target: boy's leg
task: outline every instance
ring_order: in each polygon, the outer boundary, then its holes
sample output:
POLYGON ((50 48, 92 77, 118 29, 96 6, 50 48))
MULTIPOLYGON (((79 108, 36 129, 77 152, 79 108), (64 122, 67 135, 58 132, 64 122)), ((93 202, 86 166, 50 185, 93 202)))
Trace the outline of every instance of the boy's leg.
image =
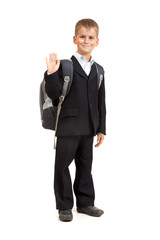
POLYGON ((74 191, 76 196, 77 202, 77 207, 79 207, 94 206, 94 202, 95 196, 94 188, 91 171, 92 166, 93 150, 93 136, 87 135, 88 136, 83 136, 81 137, 81 141, 78 148, 75 159, 76 169, 76 176, 74 184, 74 191))
POLYGON ((73 200, 72 185, 69 170, 69 166, 72 161, 75 157, 75 156, 79 142, 80 137, 74 136, 70 137, 58 137, 57 140, 56 154, 55 161, 55 167, 54 182, 54 186, 56 202, 56 208, 60 210, 68 209, 72 209, 73 205, 73 200))

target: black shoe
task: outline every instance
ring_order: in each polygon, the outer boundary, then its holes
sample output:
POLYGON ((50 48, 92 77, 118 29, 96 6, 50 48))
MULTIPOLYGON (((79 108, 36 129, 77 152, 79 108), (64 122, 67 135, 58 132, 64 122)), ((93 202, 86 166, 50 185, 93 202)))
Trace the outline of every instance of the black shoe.
POLYGON ((63 221, 67 222, 72 221, 73 218, 72 211, 69 209, 65 210, 59 210, 59 218, 62 222, 63 221))
POLYGON ((80 213, 83 213, 91 216, 98 217, 100 217, 103 213, 104 215, 104 211, 93 206, 90 206, 86 207, 77 207, 77 211, 80 213))

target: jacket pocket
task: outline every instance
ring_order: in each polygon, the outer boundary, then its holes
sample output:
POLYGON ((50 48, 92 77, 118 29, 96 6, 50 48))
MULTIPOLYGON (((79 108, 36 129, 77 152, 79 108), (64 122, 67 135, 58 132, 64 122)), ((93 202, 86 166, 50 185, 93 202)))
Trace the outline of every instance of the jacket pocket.
POLYGON ((78 116, 78 109, 76 108, 68 108, 64 109, 62 108, 60 116, 61 120, 63 118, 70 117, 74 117, 78 116))

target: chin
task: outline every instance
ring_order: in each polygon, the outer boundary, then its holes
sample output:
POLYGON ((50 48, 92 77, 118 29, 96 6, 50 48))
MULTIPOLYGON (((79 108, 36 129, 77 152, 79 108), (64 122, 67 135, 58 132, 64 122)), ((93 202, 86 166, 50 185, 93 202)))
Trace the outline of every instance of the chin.
POLYGON ((91 52, 91 51, 84 49, 80 51, 82 54, 90 54, 91 52))

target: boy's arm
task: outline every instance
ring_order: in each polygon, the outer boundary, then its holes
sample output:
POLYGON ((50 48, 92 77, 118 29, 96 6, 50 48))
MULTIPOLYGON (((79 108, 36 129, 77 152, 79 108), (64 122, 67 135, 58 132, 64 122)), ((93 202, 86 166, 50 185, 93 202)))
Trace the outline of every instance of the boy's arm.
POLYGON ((106 135, 106 112, 105 97, 105 81, 103 77, 103 80, 101 84, 101 86, 99 90, 98 97, 98 102, 99 118, 99 126, 97 132, 98 133, 106 135))
POLYGON ((44 75, 45 82, 46 82, 45 86, 46 92, 49 98, 54 99, 58 98, 60 96, 62 88, 63 80, 62 82, 61 73, 60 62, 57 57, 57 54, 53 53, 49 55, 49 62, 47 58, 46 59, 47 70, 44 75))
POLYGON ((97 145, 96 143, 95 147, 98 147, 103 143, 104 139, 104 135, 106 135, 106 113, 105 96, 105 90, 104 77, 103 80, 101 84, 101 86, 98 93, 99 94, 98 97, 98 101, 99 117, 99 126, 97 132, 97 145))

